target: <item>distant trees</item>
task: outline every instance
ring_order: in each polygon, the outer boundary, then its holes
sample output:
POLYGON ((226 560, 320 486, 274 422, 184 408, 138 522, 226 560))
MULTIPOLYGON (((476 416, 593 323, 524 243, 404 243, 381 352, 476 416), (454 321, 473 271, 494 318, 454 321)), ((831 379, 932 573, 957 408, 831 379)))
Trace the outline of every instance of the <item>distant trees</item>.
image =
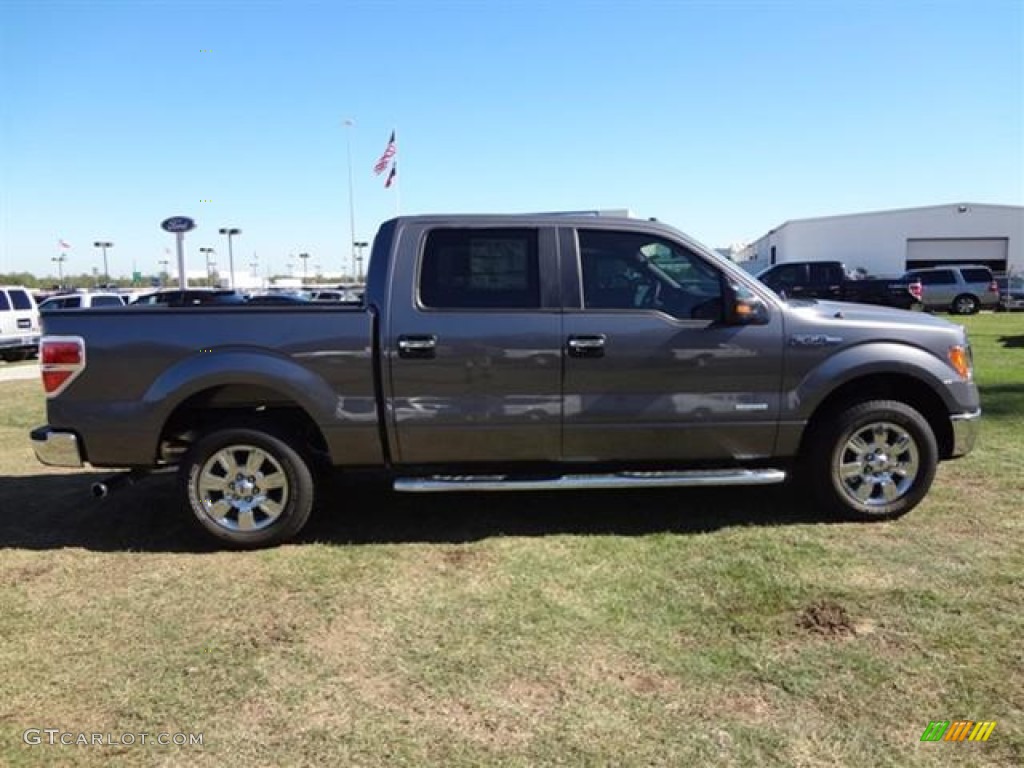
POLYGON ((63 280, 63 285, 59 285, 59 281, 56 275, 48 275, 39 277, 27 272, 13 272, 9 273, 0 273, 0 285, 23 285, 31 289, 50 290, 57 288, 77 288, 84 289, 96 287, 100 283, 121 287, 150 286, 151 279, 159 276, 144 275, 138 283, 134 283, 128 278, 111 279, 107 281, 103 281, 102 277, 87 273, 75 275, 65 274, 63 280))

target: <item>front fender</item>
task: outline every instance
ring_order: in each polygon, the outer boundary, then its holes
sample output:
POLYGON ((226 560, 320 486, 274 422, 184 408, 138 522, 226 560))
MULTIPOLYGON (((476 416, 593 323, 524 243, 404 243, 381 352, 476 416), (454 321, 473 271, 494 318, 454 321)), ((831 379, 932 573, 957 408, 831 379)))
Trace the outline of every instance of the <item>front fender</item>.
POLYGON ((975 410, 978 406, 977 391, 972 382, 963 382, 949 364, 923 349, 911 345, 892 342, 868 342, 841 350, 812 369, 788 392, 783 404, 785 420, 806 421, 830 394, 855 379, 882 374, 906 376, 925 384, 941 398, 950 414, 975 410))

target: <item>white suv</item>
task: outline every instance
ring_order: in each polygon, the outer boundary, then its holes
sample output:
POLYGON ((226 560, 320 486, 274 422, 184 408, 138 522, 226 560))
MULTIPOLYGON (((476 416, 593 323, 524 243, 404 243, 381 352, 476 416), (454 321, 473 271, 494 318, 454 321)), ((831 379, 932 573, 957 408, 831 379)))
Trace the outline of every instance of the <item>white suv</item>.
POLYGON ((24 360, 38 352, 40 332, 39 327, 39 314, 34 298, 28 289, 22 286, 0 286, 0 358, 8 362, 24 360))
POLYGON ((77 293, 75 294, 58 295, 45 299, 38 307, 40 311, 59 309, 103 307, 123 307, 126 303, 124 295, 112 293, 77 293))

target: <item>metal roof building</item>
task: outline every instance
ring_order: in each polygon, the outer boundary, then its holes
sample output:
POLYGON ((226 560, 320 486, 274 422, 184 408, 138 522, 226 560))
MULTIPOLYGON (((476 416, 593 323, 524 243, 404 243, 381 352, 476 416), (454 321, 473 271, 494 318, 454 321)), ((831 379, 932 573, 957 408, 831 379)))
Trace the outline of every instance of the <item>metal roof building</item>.
POLYGON ((946 264, 977 264, 989 266, 994 272, 1024 273, 1024 206, 965 203, 952 203, 944 205, 788 220, 741 250, 736 260, 751 273, 756 273, 774 264, 795 261, 842 261, 849 270, 862 269, 874 275, 897 275, 909 269, 946 264))

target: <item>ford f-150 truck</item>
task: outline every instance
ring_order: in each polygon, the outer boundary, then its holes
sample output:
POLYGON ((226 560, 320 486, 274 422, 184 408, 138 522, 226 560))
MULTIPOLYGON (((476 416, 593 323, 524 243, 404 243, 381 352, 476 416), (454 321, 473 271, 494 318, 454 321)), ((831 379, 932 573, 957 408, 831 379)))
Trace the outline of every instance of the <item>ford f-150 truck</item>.
POLYGON ((862 518, 893 518, 917 506, 933 481, 938 461, 963 455, 973 446, 981 412, 968 339, 962 327, 921 313, 841 303, 783 300, 736 266, 671 227, 654 221, 582 216, 402 216, 383 223, 374 241, 363 305, 131 307, 47 314, 40 354, 49 423, 30 434, 38 458, 46 464, 146 469, 177 465, 184 505, 199 526, 231 547, 258 547, 295 536, 310 516, 321 468, 383 471, 399 492, 478 491, 771 484, 790 478, 812 490, 819 508, 862 518))
POLYGON ((757 274, 757 278, 782 297, 794 299, 809 298, 871 304, 906 309, 923 309, 922 297, 923 287, 920 280, 907 278, 853 277, 849 275, 844 264, 836 261, 804 261, 779 264, 757 274))

